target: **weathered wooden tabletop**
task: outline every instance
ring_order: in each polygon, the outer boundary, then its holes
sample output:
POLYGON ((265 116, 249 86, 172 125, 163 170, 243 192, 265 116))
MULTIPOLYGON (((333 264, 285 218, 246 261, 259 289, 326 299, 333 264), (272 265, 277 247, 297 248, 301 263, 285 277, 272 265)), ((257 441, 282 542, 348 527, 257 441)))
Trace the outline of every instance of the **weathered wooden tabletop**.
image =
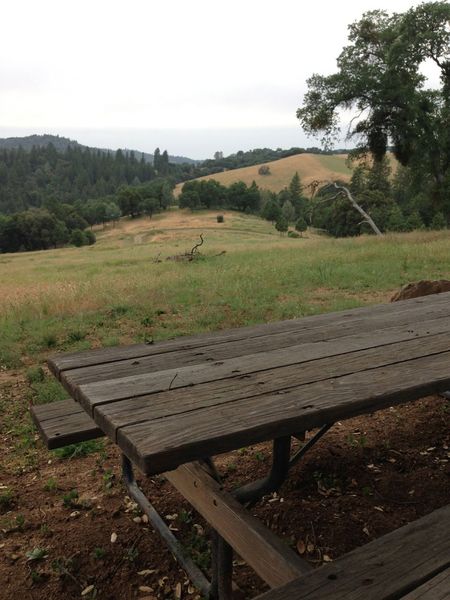
POLYGON ((414 399, 450 388, 450 292, 406 301, 177 339, 153 344, 143 344, 58 355, 48 360, 51 370, 100 427, 144 473, 151 474, 171 470, 183 463, 261 441, 283 436, 414 399))

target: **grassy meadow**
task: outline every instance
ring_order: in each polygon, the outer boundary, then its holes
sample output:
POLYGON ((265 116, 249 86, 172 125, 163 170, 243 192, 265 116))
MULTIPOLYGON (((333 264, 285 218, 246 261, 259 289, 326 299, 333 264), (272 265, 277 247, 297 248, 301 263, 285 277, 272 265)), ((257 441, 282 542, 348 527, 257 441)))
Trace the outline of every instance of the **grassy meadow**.
MULTIPOLYGON (((116 227, 97 231, 98 241, 94 246, 28 253, 0 255, 0 369, 32 369, 41 364, 50 353, 168 338, 180 335, 337 310, 385 301, 404 283, 424 278, 441 278, 450 276, 450 236, 448 232, 418 232, 377 237, 367 236, 351 239, 330 239, 308 231, 303 238, 294 239, 279 235, 271 224, 256 217, 225 211, 225 224, 216 224, 216 212, 193 213, 174 210, 151 219, 122 220, 116 227), (200 258, 192 262, 175 262, 165 258, 191 249, 202 231, 205 239, 200 258)), ((46 390, 40 401, 49 400, 46 390)))

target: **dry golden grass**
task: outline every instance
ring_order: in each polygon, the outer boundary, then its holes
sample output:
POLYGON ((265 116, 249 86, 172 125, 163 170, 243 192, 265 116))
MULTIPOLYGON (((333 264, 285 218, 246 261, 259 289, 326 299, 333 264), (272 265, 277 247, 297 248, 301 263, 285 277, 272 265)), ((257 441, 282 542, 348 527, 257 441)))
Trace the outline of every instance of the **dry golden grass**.
MULTIPOLYGON (((228 171, 200 178, 198 179, 214 179, 227 186, 237 181, 243 181, 249 186, 254 180, 260 188, 278 192, 289 184, 294 174, 298 172, 303 184, 307 185, 314 179, 322 180, 335 179, 348 180, 352 174, 346 163, 347 154, 333 155, 322 155, 305 153, 266 163, 270 168, 271 175, 260 175, 258 171, 261 165, 256 165, 228 171)), ((180 193, 183 184, 179 184, 176 189, 176 194, 180 193)))

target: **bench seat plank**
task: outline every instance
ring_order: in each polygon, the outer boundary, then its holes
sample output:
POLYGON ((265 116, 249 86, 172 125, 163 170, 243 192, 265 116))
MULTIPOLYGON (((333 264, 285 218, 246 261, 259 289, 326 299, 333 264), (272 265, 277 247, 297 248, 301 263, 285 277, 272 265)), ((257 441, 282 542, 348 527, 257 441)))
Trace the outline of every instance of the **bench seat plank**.
MULTIPOLYGON (((273 587, 288 582, 309 571, 311 567, 296 554, 274 534, 253 517, 228 493, 201 468, 194 464, 187 464, 165 475, 168 480, 232 545, 266 582, 273 587)), ((52 449, 68 444, 98 437, 102 433, 83 409, 74 400, 64 400, 44 405, 32 406, 31 411, 32 417, 48 447, 52 449)))
POLYGON ((450 596, 450 568, 437 575, 427 582, 415 590, 402 597, 402 600, 449 600, 450 596))
MULTIPOLYGON (((446 570, 450 565, 450 506, 447 506, 382 537, 299 579, 259 596, 257 600, 368 600, 398 600, 446 570)), ((417 596, 422 599, 426 598, 436 600, 439 596, 417 596)), ((447 586, 447 595, 441 598, 449 598, 447 586)), ((408 600, 417 598, 413 595, 408 600)))
POLYGON ((31 406, 30 411, 33 421, 38 429, 44 442, 49 449, 56 449, 71 444, 94 439, 104 435, 103 431, 94 422, 80 405, 72 399, 68 399, 47 404, 31 406))

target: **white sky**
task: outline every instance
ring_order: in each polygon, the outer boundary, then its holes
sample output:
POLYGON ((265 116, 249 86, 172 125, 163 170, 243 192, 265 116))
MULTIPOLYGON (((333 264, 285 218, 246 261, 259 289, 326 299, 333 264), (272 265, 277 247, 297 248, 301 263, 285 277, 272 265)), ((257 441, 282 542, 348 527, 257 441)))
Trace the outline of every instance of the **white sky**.
POLYGON ((420 3, 406 0, 361 0, 357 2, 270 0, 169 0, 80 0, 71 3, 58 0, 3 0, 0 27, 0 137, 45 132, 69 136, 89 145, 115 148, 120 146, 152 152, 156 146, 167 148, 170 154, 182 154, 195 158, 210 157, 217 149, 228 153, 260 146, 281 147, 318 145, 316 141, 305 137, 295 117, 306 89, 305 80, 314 72, 325 74, 335 71, 335 61, 347 39, 347 25, 360 18, 364 11, 379 8, 400 12, 420 3))

